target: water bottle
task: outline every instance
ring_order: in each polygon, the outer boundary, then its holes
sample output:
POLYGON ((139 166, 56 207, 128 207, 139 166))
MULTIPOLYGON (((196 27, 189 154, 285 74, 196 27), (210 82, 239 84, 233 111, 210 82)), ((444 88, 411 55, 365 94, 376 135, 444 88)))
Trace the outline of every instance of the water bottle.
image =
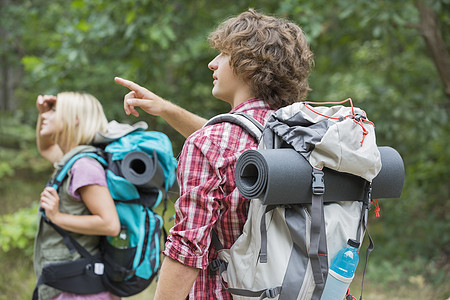
POLYGON ((329 271, 321 300, 340 300, 344 299, 350 284, 354 276, 359 259, 358 250, 360 243, 352 239, 349 239, 346 246, 338 252, 329 269, 329 271))
POLYGON ((123 225, 122 224, 121 229, 118 235, 113 237, 108 236, 108 242, 113 246, 116 248, 121 249, 125 249, 130 247, 130 240, 129 235, 127 231, 127 227, 123 225))
POLYGON ((105 248, 105 255, 108 259, 106 260, 105 267, 105 272, 110 280, 119 282, 124 280, 126 275, 125 273, 115 271, 120 267, 128 269, 132 268, 133 258, 133 249, 130 242, 130 236, 127 227, 121 224, 121 229, 118 235, 114 236, 108 236, 107 239, 108 243, 106 243, 105 248))

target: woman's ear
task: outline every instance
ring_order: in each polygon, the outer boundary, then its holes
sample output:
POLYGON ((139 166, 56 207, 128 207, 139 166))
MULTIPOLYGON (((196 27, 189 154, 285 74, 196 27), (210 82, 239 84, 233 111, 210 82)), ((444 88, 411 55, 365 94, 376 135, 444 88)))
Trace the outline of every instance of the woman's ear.
POLYGON ((76 119, 75 126, 78 126, 79 124, 79 120, 77 116, 76 119))

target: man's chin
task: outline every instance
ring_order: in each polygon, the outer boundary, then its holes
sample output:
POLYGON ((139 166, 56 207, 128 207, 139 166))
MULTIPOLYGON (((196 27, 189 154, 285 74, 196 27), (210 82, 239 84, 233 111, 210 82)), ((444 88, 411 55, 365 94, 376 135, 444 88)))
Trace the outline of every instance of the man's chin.
POLYGON ((212 94, 215 98, 224 102, 231 104, 230 101, 227 100, 226 97, 225 98, 222 94, 221 96, 220 93, 215 92, 213 88, 212 94))

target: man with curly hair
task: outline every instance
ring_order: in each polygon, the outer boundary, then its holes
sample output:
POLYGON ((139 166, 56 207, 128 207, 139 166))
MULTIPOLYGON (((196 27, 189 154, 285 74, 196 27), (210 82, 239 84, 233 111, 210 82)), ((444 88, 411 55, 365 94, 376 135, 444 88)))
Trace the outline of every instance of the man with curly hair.
MULTIPOLYGON (((159 279, 155 299, 228 299, 232 298, 222 285, 220 276, 211 272, 208 264, 217 257, 217 251, 211 242, 213 229, 224 248, 230 248, 242 232, 247 217, 249 202, 239 194, 234 181, 235 162, 243 152, 257 147, 257 141, 239 126, 225 122, 203 127, 207 120, 185 110, 130 81, 116 77, 115 81, 131 89, 124 99, 124 107, 127 114, 140 115, 134 107, 139 107, 148 113, 162 117, 173 127, 187 138, 179 159, 178 180, 180 187, 180 196, 175 205, 176 217, 164 250, 165 257, 159 279)), ((305 99, 309 90, 307 81, 313 61, 313 55, 299 26, 286 20, 262 14, 251 9, 222 23, 209 37, 210 45, 221 53, 207 65, 213 72, 213 97, 231 104, 231 112, 244 112, 263 124, 276 109, 305 99)))

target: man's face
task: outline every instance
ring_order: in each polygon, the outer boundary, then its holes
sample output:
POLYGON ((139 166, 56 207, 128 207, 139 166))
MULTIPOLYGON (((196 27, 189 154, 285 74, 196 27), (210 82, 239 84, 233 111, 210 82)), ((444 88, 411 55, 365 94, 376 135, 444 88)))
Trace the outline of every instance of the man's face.
POLYGON ((228 103, 233 107, 237 105, 238 103, 249 99, 247 93, 249 88, 247 84, 240 78, 234 73, 230 65, 230 58, 228 54, 221 53, 213 59, 208 65, 209 69, 213 70, 213 87, 212 92, 213 96, 228 103))

